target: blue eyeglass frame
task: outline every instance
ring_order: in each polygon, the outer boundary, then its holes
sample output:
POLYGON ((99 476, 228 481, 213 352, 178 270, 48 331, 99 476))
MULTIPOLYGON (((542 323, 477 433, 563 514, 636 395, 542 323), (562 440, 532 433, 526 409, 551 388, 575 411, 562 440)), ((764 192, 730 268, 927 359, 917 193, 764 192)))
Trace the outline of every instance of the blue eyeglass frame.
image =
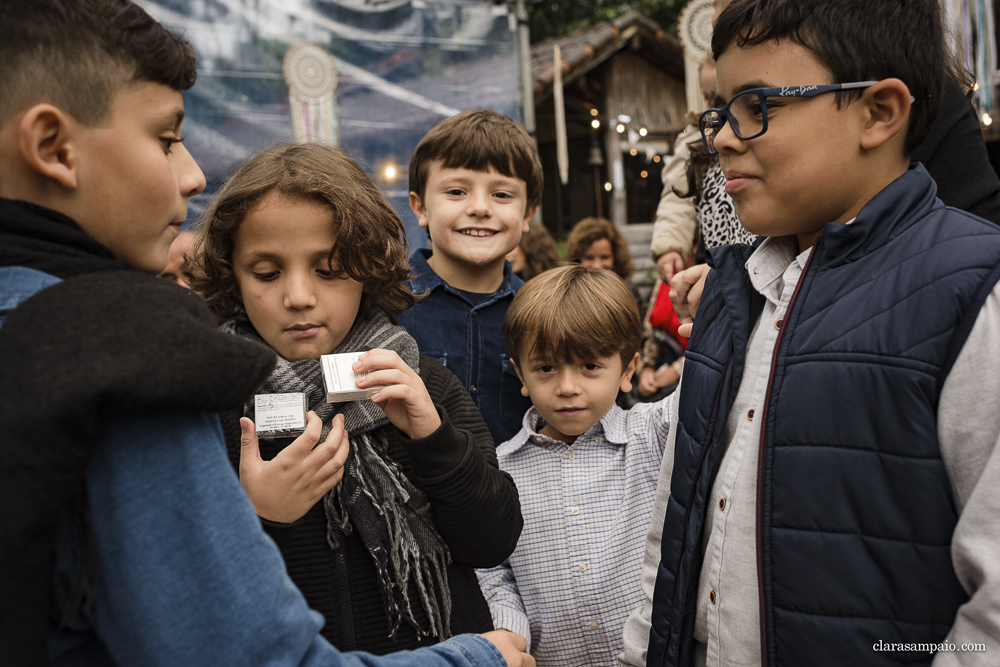
MULTIPOLYGON (((736 95, 722 108, 708 109, 699 116, 699 130, 706 148, 711 155, 717 153, 710 144, 708 139, 705 135, 706 116, 714 111, 723 119, 716 129, 717 133, 728 123, 736 136, 745 141, 759 137, 767 131, 768 125, 766 98, 772 97, 813 97, 821 94, 843 90, 867 88, 879 83, 878 81, 865 81, 852 83, 748 89, 736 95), (734 101, 743 96, 752 94, 756 95, 761 105, 762 119, 762 129, 751 136, 744 136, 740 133, 738 123, 730 113, 730 108, 734 101)), ((911 103, 915 100, 911 95, 911 103)))

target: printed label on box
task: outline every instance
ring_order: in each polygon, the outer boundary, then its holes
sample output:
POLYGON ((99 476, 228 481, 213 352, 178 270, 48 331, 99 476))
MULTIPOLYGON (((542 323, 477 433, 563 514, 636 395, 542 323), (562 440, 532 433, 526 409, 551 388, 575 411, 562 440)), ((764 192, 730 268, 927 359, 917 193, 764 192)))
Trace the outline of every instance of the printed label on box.
POLYGON ((260 394, 255 396, 255 422, 257 434, 275 433, 290 434, 296 431, 300 433, 305 430, 306 420, 306 399, 304 393, 284 393, 280 394, 260 394))

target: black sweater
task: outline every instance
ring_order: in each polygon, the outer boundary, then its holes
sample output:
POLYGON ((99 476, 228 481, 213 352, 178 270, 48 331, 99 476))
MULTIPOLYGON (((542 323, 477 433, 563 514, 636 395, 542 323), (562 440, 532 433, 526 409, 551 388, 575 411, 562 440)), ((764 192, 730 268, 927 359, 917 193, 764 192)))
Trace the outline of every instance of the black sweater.
MULTIPOLYGON (((499 470, 493 442, 479 412, 456 376, 434 359, 420 355, 420 375, 441 415, 442 425, 435 433, 421 440, 411 440, 393 426, 387 425, 388 455, 399 464, 412 483, 428 496, 439 531, 450 549, 452 562, 447 571, 452 598, 451 627, 453 634, 493 630, 491 617, 473 568, 495 566, 512 554, 523 525, 516 487, 508 474, 499 470)), ((321 502, 293 525, 262 521, 284 556, 289 575, 304 594, 310 606, 326 616, 322 634, 341 650, 363 650, 379 654, 436 643, 431 637, 419 641, 411 625, 402 622, 392 643, 389 639, 389 627, 374 563, 356 530, 342 537, 343 553, 335 553, 326 541, 327 518, 321 502)), ((239 432, 236 414, 225 417, 230 460, 239 469, 239 432)), ((283 446, 272 441, 261 441, 261 457, 271 460, 283 446)), ((417 593, 412 589, 410 595, 418 621, 426 623, 417 593)))

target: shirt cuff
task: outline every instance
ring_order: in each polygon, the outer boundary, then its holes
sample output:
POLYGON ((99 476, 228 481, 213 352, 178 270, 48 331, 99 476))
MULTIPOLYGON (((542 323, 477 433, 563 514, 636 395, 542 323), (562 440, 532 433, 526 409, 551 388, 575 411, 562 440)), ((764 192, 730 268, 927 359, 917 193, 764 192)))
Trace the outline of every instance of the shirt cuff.
POLYGON ((495 629, 500 629, 507 630, 525 637, 527 644, 527 652, 531 653, 532 643, 530 627, 527 617, 521 612, 508 608, 491 606, 491 613, 493 617, 494 625, 495 629))

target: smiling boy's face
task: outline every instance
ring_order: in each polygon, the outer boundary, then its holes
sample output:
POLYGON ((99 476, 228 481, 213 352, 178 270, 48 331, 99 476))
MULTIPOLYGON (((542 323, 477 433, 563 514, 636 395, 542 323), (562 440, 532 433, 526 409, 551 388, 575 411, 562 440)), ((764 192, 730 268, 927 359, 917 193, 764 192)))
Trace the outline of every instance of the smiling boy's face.
POLYGON ((450 283, 454 284, 449 278, 455 273, 501 275, 506 255, 518 246, 522 234, 528 232, 528 223, 535 210, 527 206, 527 183, 516 177, 503 175, 491 168, 487 171, 477 171, 464 168, 444 168, 438 160, 430 167, 422 200, 414 191, 410 195, 410 203, 421 227, 428 227, 433 244, 432 268, 450 283))
MULTIPOLYGON (((727 182, 726 191, 733 198, 741 224, 756 234, 766 236, 798 235, 801 241, 818 233, 826 223, 849 221, 882 185, 873 190, 867 160, 860 144, 864 127, 863 106, 855 102, 837 108, 835 95, 831 93, 809 98, 768 98, 767 103, 768 130, 762 136, 746 141, 737 138, 727 123, 718 134, 715 143, 727 182)), ((832 82, 829 70, 806 47, 787 41, 771 41, 741 48, 731 44, 717 60, 718 95, 726 102, 741 91, 753 88, 828 84, 832 82)))

